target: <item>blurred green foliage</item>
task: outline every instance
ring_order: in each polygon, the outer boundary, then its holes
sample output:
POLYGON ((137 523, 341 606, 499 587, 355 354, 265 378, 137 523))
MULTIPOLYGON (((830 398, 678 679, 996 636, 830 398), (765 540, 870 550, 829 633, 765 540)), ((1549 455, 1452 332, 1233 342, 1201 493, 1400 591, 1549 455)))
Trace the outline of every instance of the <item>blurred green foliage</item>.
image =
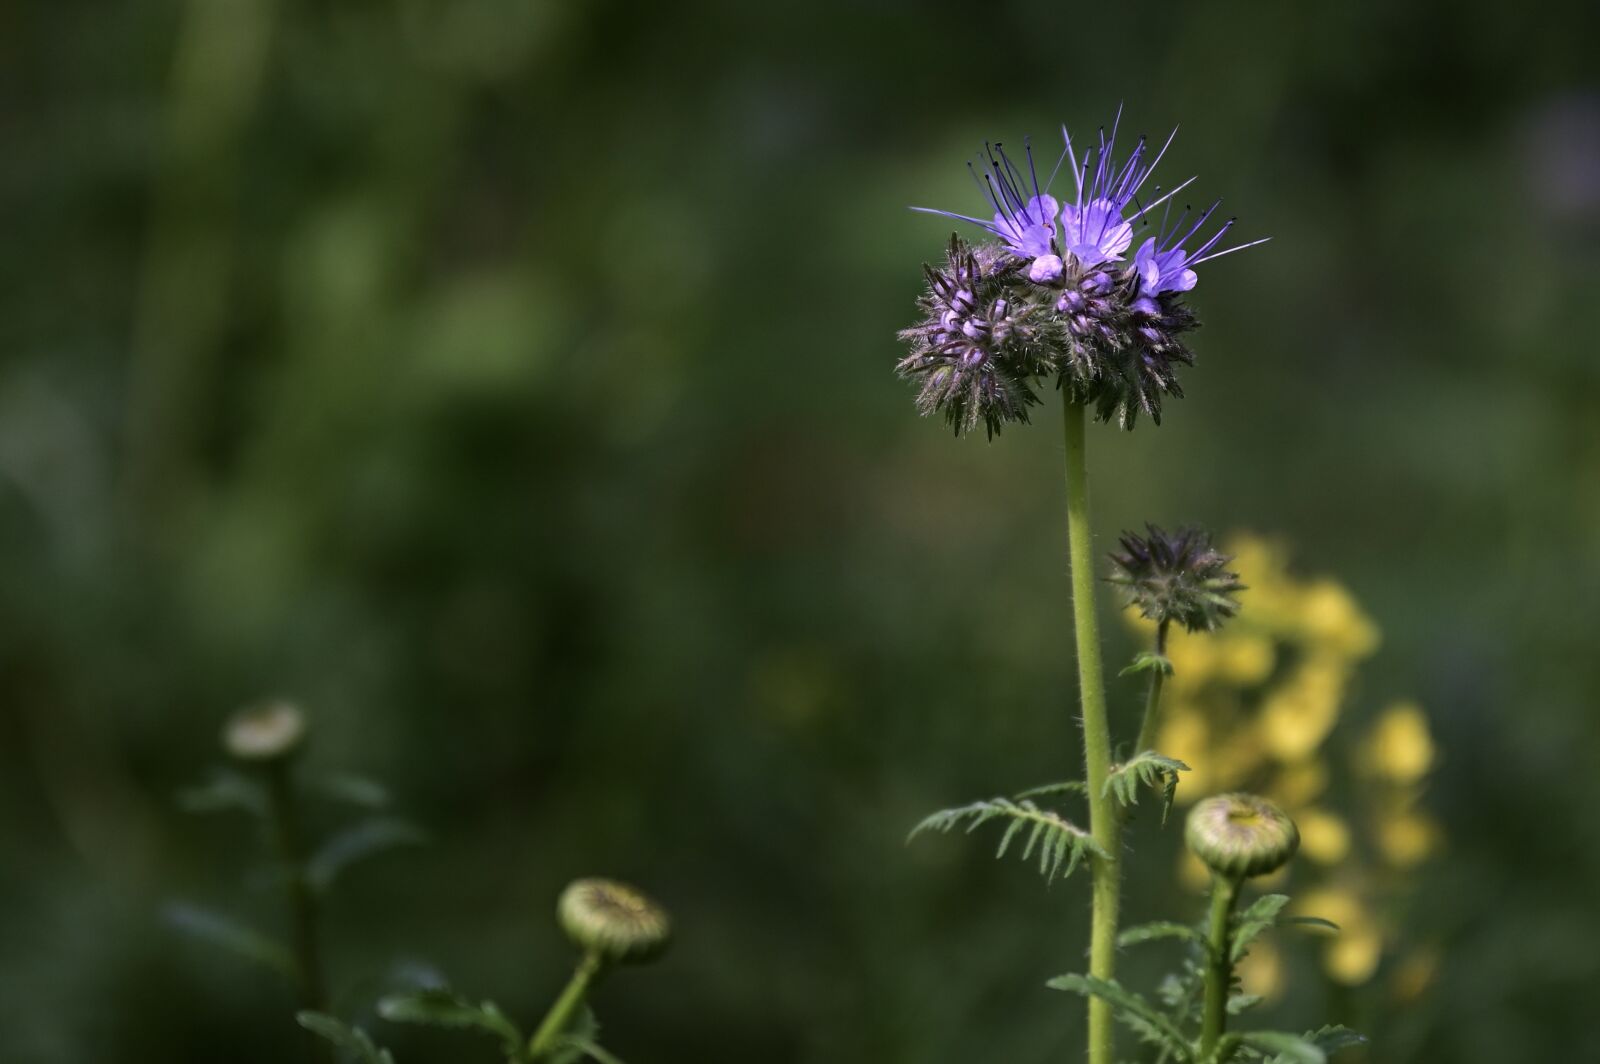
MULTIPOLYGON (((570 961, 550 911, 560 886, 579 873, 619 874, 664 899, 682 931, 670 960, 596 1000, 623 1060, 869 1061, 1070 1060, 1080 1015, 1042 982, 1079 964, 1084 894, 950 840, 901 841, 927 809, 1072 775, 1076 760, 1056 419, 984 445, 917 420, 891 368, 920 276, 949 233, 905 205, 972 206, 963 160, 981 140, 1095 125, 1124 101, 1134 127, 1183 130, 1164 164, 1274 243, 1215 264, 1196 291, 1199 361, 1162 428, 1092 434, 1098 531, 1189 520, 1284 535, 1307 565, 1348 582, 1387 637, 1365 681, 1429 706, 1443 758, 1429 802, 1452 844, 1421 886, 1415 933, 1445 944, 1440 974, 1422 1002, 1397 1010, 1380 991, 1326 992, 1309 957, 1275 1021, 1345 1021, 1371 1034, 1383 1062, 1600 1059, 1600 1036, 1587 1018, 1596 977, 1600 723, 1600 368, 1591 327, 1600 273, 1600 13, 1592 3, 1251 5, 629 4, 596 0, 25 0, 0 15, 0 1057, 10 1062, 288 1059, 299 1045, 288 994, 266 977, 175 937, 157 915, 172 896, 241 905, 271 927, 272 892, 240 878, 255 841, 235 826, 182 816, 174 796, 211 764, 226 713, 265 694, 290 694, 314 715, 313 763, 384 778, 436 841, 356 870, 326 915, 340 1004, 406 1061, 458 1059, 456 1041, 377 1021, 368 1010, 385 971, 423 965, 527 1018, 560 986, 570 961)), ((1142 831, 1129 919, 1172 917, 1171 850, 1142 831)), ((1126 731, 1139 697, 1127 680, 1113 703, 1126 731)), ((1133 647, 1113 625, 1112 661, 1133 647)))

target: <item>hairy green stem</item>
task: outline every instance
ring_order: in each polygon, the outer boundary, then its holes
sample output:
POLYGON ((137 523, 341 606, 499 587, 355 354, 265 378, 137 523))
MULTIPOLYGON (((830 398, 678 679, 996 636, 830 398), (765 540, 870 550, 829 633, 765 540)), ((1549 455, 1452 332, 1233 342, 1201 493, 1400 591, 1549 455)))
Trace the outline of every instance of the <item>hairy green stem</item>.
POLYGON ((536 1060, 556 1047, 560 1038, 570 1026, 576 1012, 582 1005, 589 990, 604 968, 603 958, 597 952, 586 952, 580 960, 570 980, 545 1017, 528 1043, 528 1057, 536 1060))
MULTIPOLYGON (((1111 748, 1096 605, 1089 508, 1086 450, 1086 413, 1063 388, 1065 431, 1069 553, 1091 834, 1106 856, 1092 859, 1092 915, 1089 975, 1106 981, 1114 978, 1120 883, 1120 818, 1105 785, 1111 766, 1111 748)), ((1088 1064, 1112 1064, 1114 1049, 1113 1017, 1108 1003, 1098 996, 1088 1001, 1088 1064)))
POLYGON ((1199 1060, 1209 1061, 1225 1031, 1227 1015, 1227 1004, 1231 988, 1233 969, 1231 954, 1231 918, 1239 890, 1239 881, 1218 875, 1213 875, 1208 939, 1209 949, 1199 1060))
MULTIPOLYGON (((1164 667, 1155 667, 1150 670, 1151 674, 1144 713, 1133 754, 1138 754, 1154 749, 1160 700, 1166 673, 1164 667)), ((1154 648, 1155 654, 1165 657, 1169 621, 1163 620, 1158 624, 1154 648)))

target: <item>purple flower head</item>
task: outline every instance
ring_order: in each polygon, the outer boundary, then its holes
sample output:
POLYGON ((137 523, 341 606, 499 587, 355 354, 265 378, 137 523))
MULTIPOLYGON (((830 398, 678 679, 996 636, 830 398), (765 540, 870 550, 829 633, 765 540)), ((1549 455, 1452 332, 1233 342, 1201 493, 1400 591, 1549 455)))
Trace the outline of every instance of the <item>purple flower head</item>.
MULTIPOLYGON (((928 208, 913 208, 980 226, 1000 239, 1011 253, 1029 262, 1027 278, 1037 284, 1055 284, 1063 274, 1069 257, 1085 270, 1124 260, 1134 239, 1134 223, 1143 221, 1153 209, 1167 203, 1194 180, 1193 176, 1166 191, 1155 185, 1153 200, 1142 202, 1139 195, 1177 133, 1175 128, 1151 158, 1150 142, 1142 135, 1124 161, 1116 161, 1116 147, 1121 108, 1108 134, 1102 126, 1095 143, 1079 156, 1069 132, 1063 127, 1064 150, 1048 177, 1041 184, 1030 144, 1025 140, 1026 168, 1013 161, 1000 144, 986 145, 971 173, 994 212, 991 220, 928 208), (1063 206, 1047 191, 1063 163, 1070 160, 1074 176, 1074 198, 1063 206)), ((1141 279, 1140 296, 1190 290, 1196 284, 1192 265, 1254 244, 1245 244, 1210 254, 1231 221, 1192 255, 1182 249, 1215 210, 1214 204, 1187 233, 1181 233, 1183 217, 1171 233, 1146 242, 1135 255, 1135 265, 1141 279)))
POLYGON ((1063 149, 1048 174, 1042 174, 1027 140, 1020 157, 989 143, 969 169, 988 207, 977 216, 913 207, 980 227, 992 238, 970 248, 954 237, 943 269, 929 270, 920 323, 900 333, 913 350, 899 365, 900 373, 920 381, 919 406, 926 412, 941 411, 959 432, 981 423, 993 434, 1004 422, 1025 420, 1035 384, 1053 376, 1072 402, 1092 407, 1099 418, 1131 429, 1140 414, 1159 424, 1164 399, 1182 397, 1177 370, 1195 361, 1183 338, 1199 324, 1183 295, 1197 285, 1199 264, 1264 241, 1222 246, 1234 222, 1211 225, 1221 201, 1195 215, 1189 208, 1177 211, 1173 200, 1194 178, 1165 189, 1151 179, 1177 132, 1156 143, 1141 136, 1119 156, 1120 108, 1116 120, 1087 143, 1076 142, 1063 126, 1063 149), (1070 164, 1073 187, 1051 192, 1055 177, 1070 164))

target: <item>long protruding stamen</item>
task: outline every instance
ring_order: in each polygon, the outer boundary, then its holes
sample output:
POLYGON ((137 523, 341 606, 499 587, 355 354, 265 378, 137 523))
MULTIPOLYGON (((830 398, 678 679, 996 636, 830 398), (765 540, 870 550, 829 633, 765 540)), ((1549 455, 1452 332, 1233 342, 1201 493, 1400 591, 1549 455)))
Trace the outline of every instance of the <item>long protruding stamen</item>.
POLYGON ((1146 210, 1151 210, 1165 203, 1170 206, 1171 198, 1186 188, 1198 178, 1190 177, 1177 185, 1167 192, 1146 205, 1146 210))
MULTIPOLYGON (((1083 188, 1083 173, 1080 169, 1076 156, 1073 150, 1070 134, 1067 128, 1063 123, 1062 129, 1065 145, 1064 154, 1071 162, 1073 169, 1076 188, 1075 202, 1081 205, 1083 188)), ((1061 165, 1058 161, 1057 168, 1061 165)))
POLYGON ((1211 261, 1234 252, 1256 246, 1270 241, 1271 237, 1264 237, 1239 245, 1199 258, 1194 259, 1189 265, 1196 265, 1203 262, 1211 261))
POLYGON ((1159 165, 1167 150, 1175 138, 1178 129, 1176 125, 1156 155, 1134 185, 1129 191, 1130 197, 1137 192, 1143 184, 1159 165))

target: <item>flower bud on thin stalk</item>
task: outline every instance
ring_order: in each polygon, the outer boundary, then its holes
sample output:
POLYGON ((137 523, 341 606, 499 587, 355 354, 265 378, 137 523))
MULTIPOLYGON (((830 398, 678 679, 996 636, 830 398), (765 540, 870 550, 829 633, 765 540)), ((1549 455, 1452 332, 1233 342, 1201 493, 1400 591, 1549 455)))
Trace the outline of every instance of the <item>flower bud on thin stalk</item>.
POLYGON ((292 781, 292 764, 305 745, 308 727, 304 713, 294 703, 275 699, 239 711, 225 725, 222 736, 224 750, 237 761, 261 773, 267 787, 269 828, 280 866, 290 924, 296 978, 302 1008, 320 1013, 327 1008, 317 929, 316 901, 306 876, 305 857, 292 781))
POLYGON ((1157 731, 1159 704, 1164 681, 1171 667, 1165 656, 1169 626, 1175 622, 1191 632, 1214 631, 1238 612, 1239 604, 1234 596, 1245 587, 1228 567, 1233 558, 1214 549, 1208 534, 1196 528, 1181 528, 1171 534, 1152 524, 1147 524, 1145 537, 1126 531, 1120 538, 1121 551, 1110 555, 1112 569, 1107 581, 1121 588, 1126 606, 1138 609, 1141 615, 1157 624, 1145 711, 1134 750, 1137 754, 1151 749, 1157 731))
POLYGON ((667 912, 635 887, 612 880, 588 877, 569 884, 558 900, 557 917, 562 929, 582 952, 573 976, 528 1043, 529 1056, 535 1060, 555 1049, 596 981, 613 965, 646 963, 659 957, 671 940, 671 925, 667 912))
POLYGON ((1204 799, 1193 808, 1186 823, 1185 840, 1189 848, 1213 873, 1208 941, 1208 959, 1200 1052, 1200 1059, 1208 1061, 1225 1031, 1228 997, 1233 979, 1232 913, 1244 879, 1269 874, 1284 866, 1296 854, 1301 839, 1295 823, 1272 802, 1252 794, 1234 793, 1204 799))

